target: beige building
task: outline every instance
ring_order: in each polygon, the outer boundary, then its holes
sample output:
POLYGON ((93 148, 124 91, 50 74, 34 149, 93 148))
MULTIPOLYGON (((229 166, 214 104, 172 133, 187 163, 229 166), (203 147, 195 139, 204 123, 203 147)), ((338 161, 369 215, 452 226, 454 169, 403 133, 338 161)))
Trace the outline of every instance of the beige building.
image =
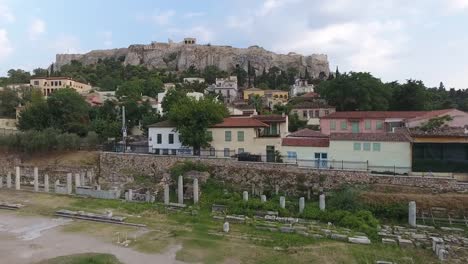
POLYGON ((259 155, 262 161, 273 162, 275 159, 275 152, 281 149, 281 138, 288 134, 288 121, 286 116, 272 115, 267 116, 241 117, 233 117, 225 118, 223 122, 214 126, 208 130, 212 138, 210 153, 214 156, 221 156, 230 157, 236 154, 245 153, 249 153, 253 155, 259 155))
POLYGON ((85 94, 89 93, 92 89, 91 85, 75 81, 68 77, 43 77, 39 78, 32 78, 30 81, 30 85, 34 88, 41 89, 42 94, 47 97, 55 91, 59 89, 67 88, 68 87, 72 89, 81 94, 85 94))

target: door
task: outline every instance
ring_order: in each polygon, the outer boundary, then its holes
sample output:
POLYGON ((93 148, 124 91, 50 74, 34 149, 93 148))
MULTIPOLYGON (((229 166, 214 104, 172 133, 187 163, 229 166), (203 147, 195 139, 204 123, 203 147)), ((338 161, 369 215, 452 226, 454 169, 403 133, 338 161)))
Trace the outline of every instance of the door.
POLYGON ((359 122, 355 121, 353 121, 352 123, 351 121, 352 128, 352 132, 355 133, 359 133, 359 122))
POLYGON ((266 146, 266 161, 269 162, 275 162, 275 147, 273 146, 266 146))
POLYGON ((326 153, 315 153, 315 167, 318 168, 327 168, 328 166, 328 154, 326 153))

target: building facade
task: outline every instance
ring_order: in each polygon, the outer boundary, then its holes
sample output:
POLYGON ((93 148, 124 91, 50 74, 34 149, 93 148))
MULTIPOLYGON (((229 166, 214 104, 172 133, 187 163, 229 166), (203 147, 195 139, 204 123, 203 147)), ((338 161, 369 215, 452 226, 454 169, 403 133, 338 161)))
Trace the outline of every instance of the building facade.
POLYGON ((253 96, 257 95, 261 97, 264 97, 265 95, 265 90, 264 90, 257 88, 248 88, 250 89, 245 89, 243 92, 243 98, 246 102, 247 101, 253 96))
POLYGON ((328 168, 329 137, 320 133, 320 132, 307 129, 302 129, 289 135, 285 138, 282 139, 282 150, 283 160, 288 163, 295 163, 300 166, 320 168, 328 168))
POLYGON ((211 85, 207 88, 207 91, 212 92, 213 92, 222 96, 224 103, 231 103, 238 99, 238 83, 237 76, 231 76, 228 78, 216 78, 215 84, 211 85))
POLYGON ((89 93, 92 89, 91 85, 75 81, 68 77, 43 77, 39 78, 31 78, 30 83, 31 87, 36 88, 41 90, 43 96, 47 97, 55 91, 61 89, 66 88, 70 88, 83 95, 89 93))
POLYGON ((298 95, 314 92, 314 85, 312 84, 308 84, 308 81, 305 79, 296 79, 295 84, 291 86, 291 90, 290 91, 291 97, 300 96, 298 95))
POLYGON ((180 140, 179 134, 176 130, 174 125, 169 121, 163 121, 158 123, 148 126, 148 142, 149 152, 159 155, 178 155, 183 154, 192 155, 192 148, 186 147, 183 146, 180 140))
POLYGON ((292 113, 297 114, 300 120, 307 121, 307 125, 320 125, 320 119, 333 113, 336 111, 336 108, 327 104, 324 100, 316 99, 315 100, 298 102, 292 106, 291 111, 292 113))

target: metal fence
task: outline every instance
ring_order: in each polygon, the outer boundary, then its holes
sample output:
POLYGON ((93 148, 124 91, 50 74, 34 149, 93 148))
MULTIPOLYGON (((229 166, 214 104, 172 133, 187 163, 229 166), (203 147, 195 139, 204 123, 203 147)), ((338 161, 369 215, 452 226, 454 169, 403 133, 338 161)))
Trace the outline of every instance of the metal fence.
POLYGON ((19 133, 19 131, 14 129, 10 129, 0 128, 0 136, 12 135, 18 133, 19 133))
POLYGON ((124 148, 123 144, 114 143, 112 144, 103 145, 103 151, 132 153, 143 154, 149 154, 165 156, 178 156, 225 159, 229 159, 241 162, 264 162, 287 165, 292 165, 305 168, 309 168, 323 170, 337 170, 360 171, 367 171, 374 174, 389 175, 408 175, 411 171, 411 167, 392 166, 381 166, 367 162, 323 159, 306 159, 290 158, 275 154, 269 155, 253 155, 245 153, 237 153, 233 150, 202 149, 197 154, 191 149, 187 148, 177 149, 154 149, 147 145, 133 144, 127 144, 124 148))

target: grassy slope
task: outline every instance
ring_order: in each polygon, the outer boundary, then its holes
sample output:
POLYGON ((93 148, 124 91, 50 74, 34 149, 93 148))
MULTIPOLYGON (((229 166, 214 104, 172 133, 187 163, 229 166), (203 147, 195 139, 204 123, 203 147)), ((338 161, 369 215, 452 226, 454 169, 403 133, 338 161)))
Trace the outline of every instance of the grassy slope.
POLYGON ((115 256, 107 254, 102 254, 89 253, 85 254, 80 254, 67 256, 63 256, 39 262, 38 264, 121 264, 121 262, 117 260, 115 256))

